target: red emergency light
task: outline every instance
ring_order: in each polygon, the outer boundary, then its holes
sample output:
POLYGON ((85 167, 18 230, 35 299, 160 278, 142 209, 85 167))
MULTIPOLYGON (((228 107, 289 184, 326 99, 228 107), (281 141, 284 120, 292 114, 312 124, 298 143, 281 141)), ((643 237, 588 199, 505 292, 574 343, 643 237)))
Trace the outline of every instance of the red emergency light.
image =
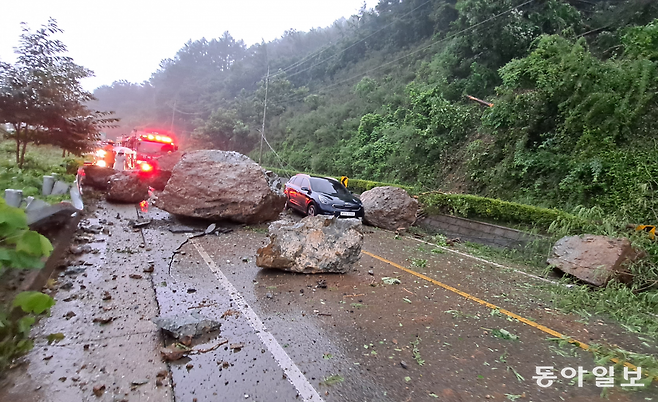
POLYGON ((139 164, 140 170, 143 172, 147 173, 152 171, 153 170, 153 166, 147 162, 143 161, 143 162, 139 164))
POLYGON ((163 135, 153 133, 149 133, 147 134, 143 134, 139 137, 143 140, 170 144, 173 143, 173 139, 171 137, 163 135))

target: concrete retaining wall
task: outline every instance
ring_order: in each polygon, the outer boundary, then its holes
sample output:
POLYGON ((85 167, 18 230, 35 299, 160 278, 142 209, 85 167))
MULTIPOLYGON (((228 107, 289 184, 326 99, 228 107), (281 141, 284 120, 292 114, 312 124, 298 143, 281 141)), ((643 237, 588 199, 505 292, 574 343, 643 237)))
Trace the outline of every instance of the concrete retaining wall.
POLYGON ((444 235, 449 238, 459 238, 463 241, 468 241, 495 247, 512 248, 520 248, 535 240, 549 240, 543 236, 535 235, 514 229, 454 216, 444 215, 430 215, 416 222, 416 225, 421 227, 431 233, 439 233, 444 235))

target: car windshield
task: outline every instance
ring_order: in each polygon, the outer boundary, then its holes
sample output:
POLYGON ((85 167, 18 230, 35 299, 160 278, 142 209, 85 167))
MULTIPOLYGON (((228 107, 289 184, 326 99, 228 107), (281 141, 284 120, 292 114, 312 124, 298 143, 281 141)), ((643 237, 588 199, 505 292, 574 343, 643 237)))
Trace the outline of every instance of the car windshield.
POLYGON ((343 185, 338 182, 320 178, 314 178, 310 177, 311 190, 330 195, 339 195, 350 194, 343 185))
POLYGON ((172 144, 165 144, 157 142, 143 141, 137 142, 137 149, 140 153, 149 154, 155 154, 166 153, 173 150, 172 144))

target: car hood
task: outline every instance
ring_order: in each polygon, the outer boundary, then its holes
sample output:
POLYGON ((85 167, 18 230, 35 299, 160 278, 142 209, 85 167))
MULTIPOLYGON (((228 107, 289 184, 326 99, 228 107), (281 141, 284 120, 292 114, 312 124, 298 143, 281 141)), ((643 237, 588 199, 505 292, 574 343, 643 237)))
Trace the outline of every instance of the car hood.
POLYGON ((359 200, 351 194, 331 194, 331 195, 324 193, 319 193, 321 194, 333 200, 333 201, 337 201, 343 203, 347 203, 351 204, 360 205, 361 204, 359 200))

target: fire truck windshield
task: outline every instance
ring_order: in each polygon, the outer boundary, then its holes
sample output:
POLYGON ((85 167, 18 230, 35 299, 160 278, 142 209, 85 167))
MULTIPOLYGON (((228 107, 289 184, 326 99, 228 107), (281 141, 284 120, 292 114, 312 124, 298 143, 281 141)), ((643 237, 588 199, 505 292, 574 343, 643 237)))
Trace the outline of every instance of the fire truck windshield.
POLYGON ((173 145, 169 144, 160 142, 142 141, 137 141, 137 149, 136 147, 137 152, 145 154, 160 154, 174 151, 173 145))

